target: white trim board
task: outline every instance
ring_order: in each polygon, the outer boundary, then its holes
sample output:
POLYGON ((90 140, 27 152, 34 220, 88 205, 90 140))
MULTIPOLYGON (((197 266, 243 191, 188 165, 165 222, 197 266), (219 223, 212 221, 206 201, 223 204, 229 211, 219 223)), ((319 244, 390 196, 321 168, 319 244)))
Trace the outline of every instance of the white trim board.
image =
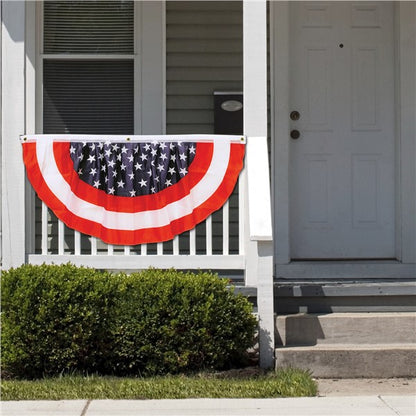
POLYGON ((131 270, 145 269, 152 267, 167 269, 171 268, 182 269, 213 269, 236 270, 244 270, 245 266, 245 256, 239 255, 232 255, 226 256, 220 255, 202 256, 194 255, 148 255, 144 256, 140 255, 113 255, 101 254, 99 255, 29 255, 28 259, 30 264, 63 264, 70 262, 76 265, 93 267, 101 269, 133 269, 131 270))

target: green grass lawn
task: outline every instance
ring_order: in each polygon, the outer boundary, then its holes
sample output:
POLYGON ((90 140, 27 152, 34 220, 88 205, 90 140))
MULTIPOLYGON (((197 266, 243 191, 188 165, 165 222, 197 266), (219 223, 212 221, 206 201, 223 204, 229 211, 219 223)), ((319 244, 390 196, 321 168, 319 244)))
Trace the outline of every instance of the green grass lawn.
POLYGON ((206 373, 190 376, 181 375, 145 378, 122 378, 95 376, 66 376, 29 381, 21 380, 9 380, 1 382, 1 397, 2 401, 13 400, 59 400, 82 399, 179 399, 192 398, 263 398, 313 396, 317 394, 317 386, 308 373, 304 371, 293 369, 286 369, 275 372, 271 372, 264 374, 244 374, 222 373, 218 374, 206 373))

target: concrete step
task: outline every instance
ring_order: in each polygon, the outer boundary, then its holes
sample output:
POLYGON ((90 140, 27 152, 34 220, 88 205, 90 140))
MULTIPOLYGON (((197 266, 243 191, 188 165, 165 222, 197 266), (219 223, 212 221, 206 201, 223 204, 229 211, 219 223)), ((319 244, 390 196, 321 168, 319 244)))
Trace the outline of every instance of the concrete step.
POLYGON ((411 377, 416 377, 416 344, 403 344, 399 345, 385 344, 376 345, 372 344, 346 344, 342 345, 333 344, 331 345, 299 346, 295 347, 280 347, 275 350, 276 358, 276 368, 293 367, 310 370, 315 377, 328 378, 359 378, 363 377, 370 378, 411 377))
POLYGON ((332 344, 407 344, 416 343, 416 312, 370 312, 368 313, 344 313, 283 315, 276 317, 276 346, 290 346, 332 344))

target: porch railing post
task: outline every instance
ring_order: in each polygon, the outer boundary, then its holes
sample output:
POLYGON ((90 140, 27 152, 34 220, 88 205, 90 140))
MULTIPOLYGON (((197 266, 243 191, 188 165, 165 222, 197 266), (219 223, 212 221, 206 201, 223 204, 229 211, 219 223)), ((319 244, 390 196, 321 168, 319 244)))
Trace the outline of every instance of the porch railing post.
POLYGON ((244 97, 244 133, 247 137, 246 173, 247 175, 248 231, 246 247, 247 262, 246 267, 246 284, 255 284, 257 288, 257 296, 259 323, 260 366, 264 368, 272 367, 274 362, 274 319, 273 296, 273 253, 268 153, 267 148, 267 23, 266 0, 255 1, 244 0, 243 7, 243 47, 244 79, 243 83, 244 97))

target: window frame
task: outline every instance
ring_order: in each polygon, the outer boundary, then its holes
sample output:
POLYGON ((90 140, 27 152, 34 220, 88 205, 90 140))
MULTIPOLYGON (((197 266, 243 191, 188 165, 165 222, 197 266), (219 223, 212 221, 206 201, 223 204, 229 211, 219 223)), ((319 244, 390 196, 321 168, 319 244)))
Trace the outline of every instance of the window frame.
POLYGON ((36 2, 35 9, 35 25, 30 18, 34 11, 29 7, 27 11, 27 29, 35 28, 35 84, 35 113, 34 130, 39 134, 43 134, 43 64, 46 59, 61 60, 111 60, 115 61, 123 59, 134 60, 134 134, 165 134, 166 128, 166 84, 165 53, 166 49, 165 22, 165 1, 157 2, 142 2, 134 1, 134 49, 133 54, 126 54, 102 53, 98 54, 82 53, 44 54, 43 49, 44 19, 43 2, 36 2))

